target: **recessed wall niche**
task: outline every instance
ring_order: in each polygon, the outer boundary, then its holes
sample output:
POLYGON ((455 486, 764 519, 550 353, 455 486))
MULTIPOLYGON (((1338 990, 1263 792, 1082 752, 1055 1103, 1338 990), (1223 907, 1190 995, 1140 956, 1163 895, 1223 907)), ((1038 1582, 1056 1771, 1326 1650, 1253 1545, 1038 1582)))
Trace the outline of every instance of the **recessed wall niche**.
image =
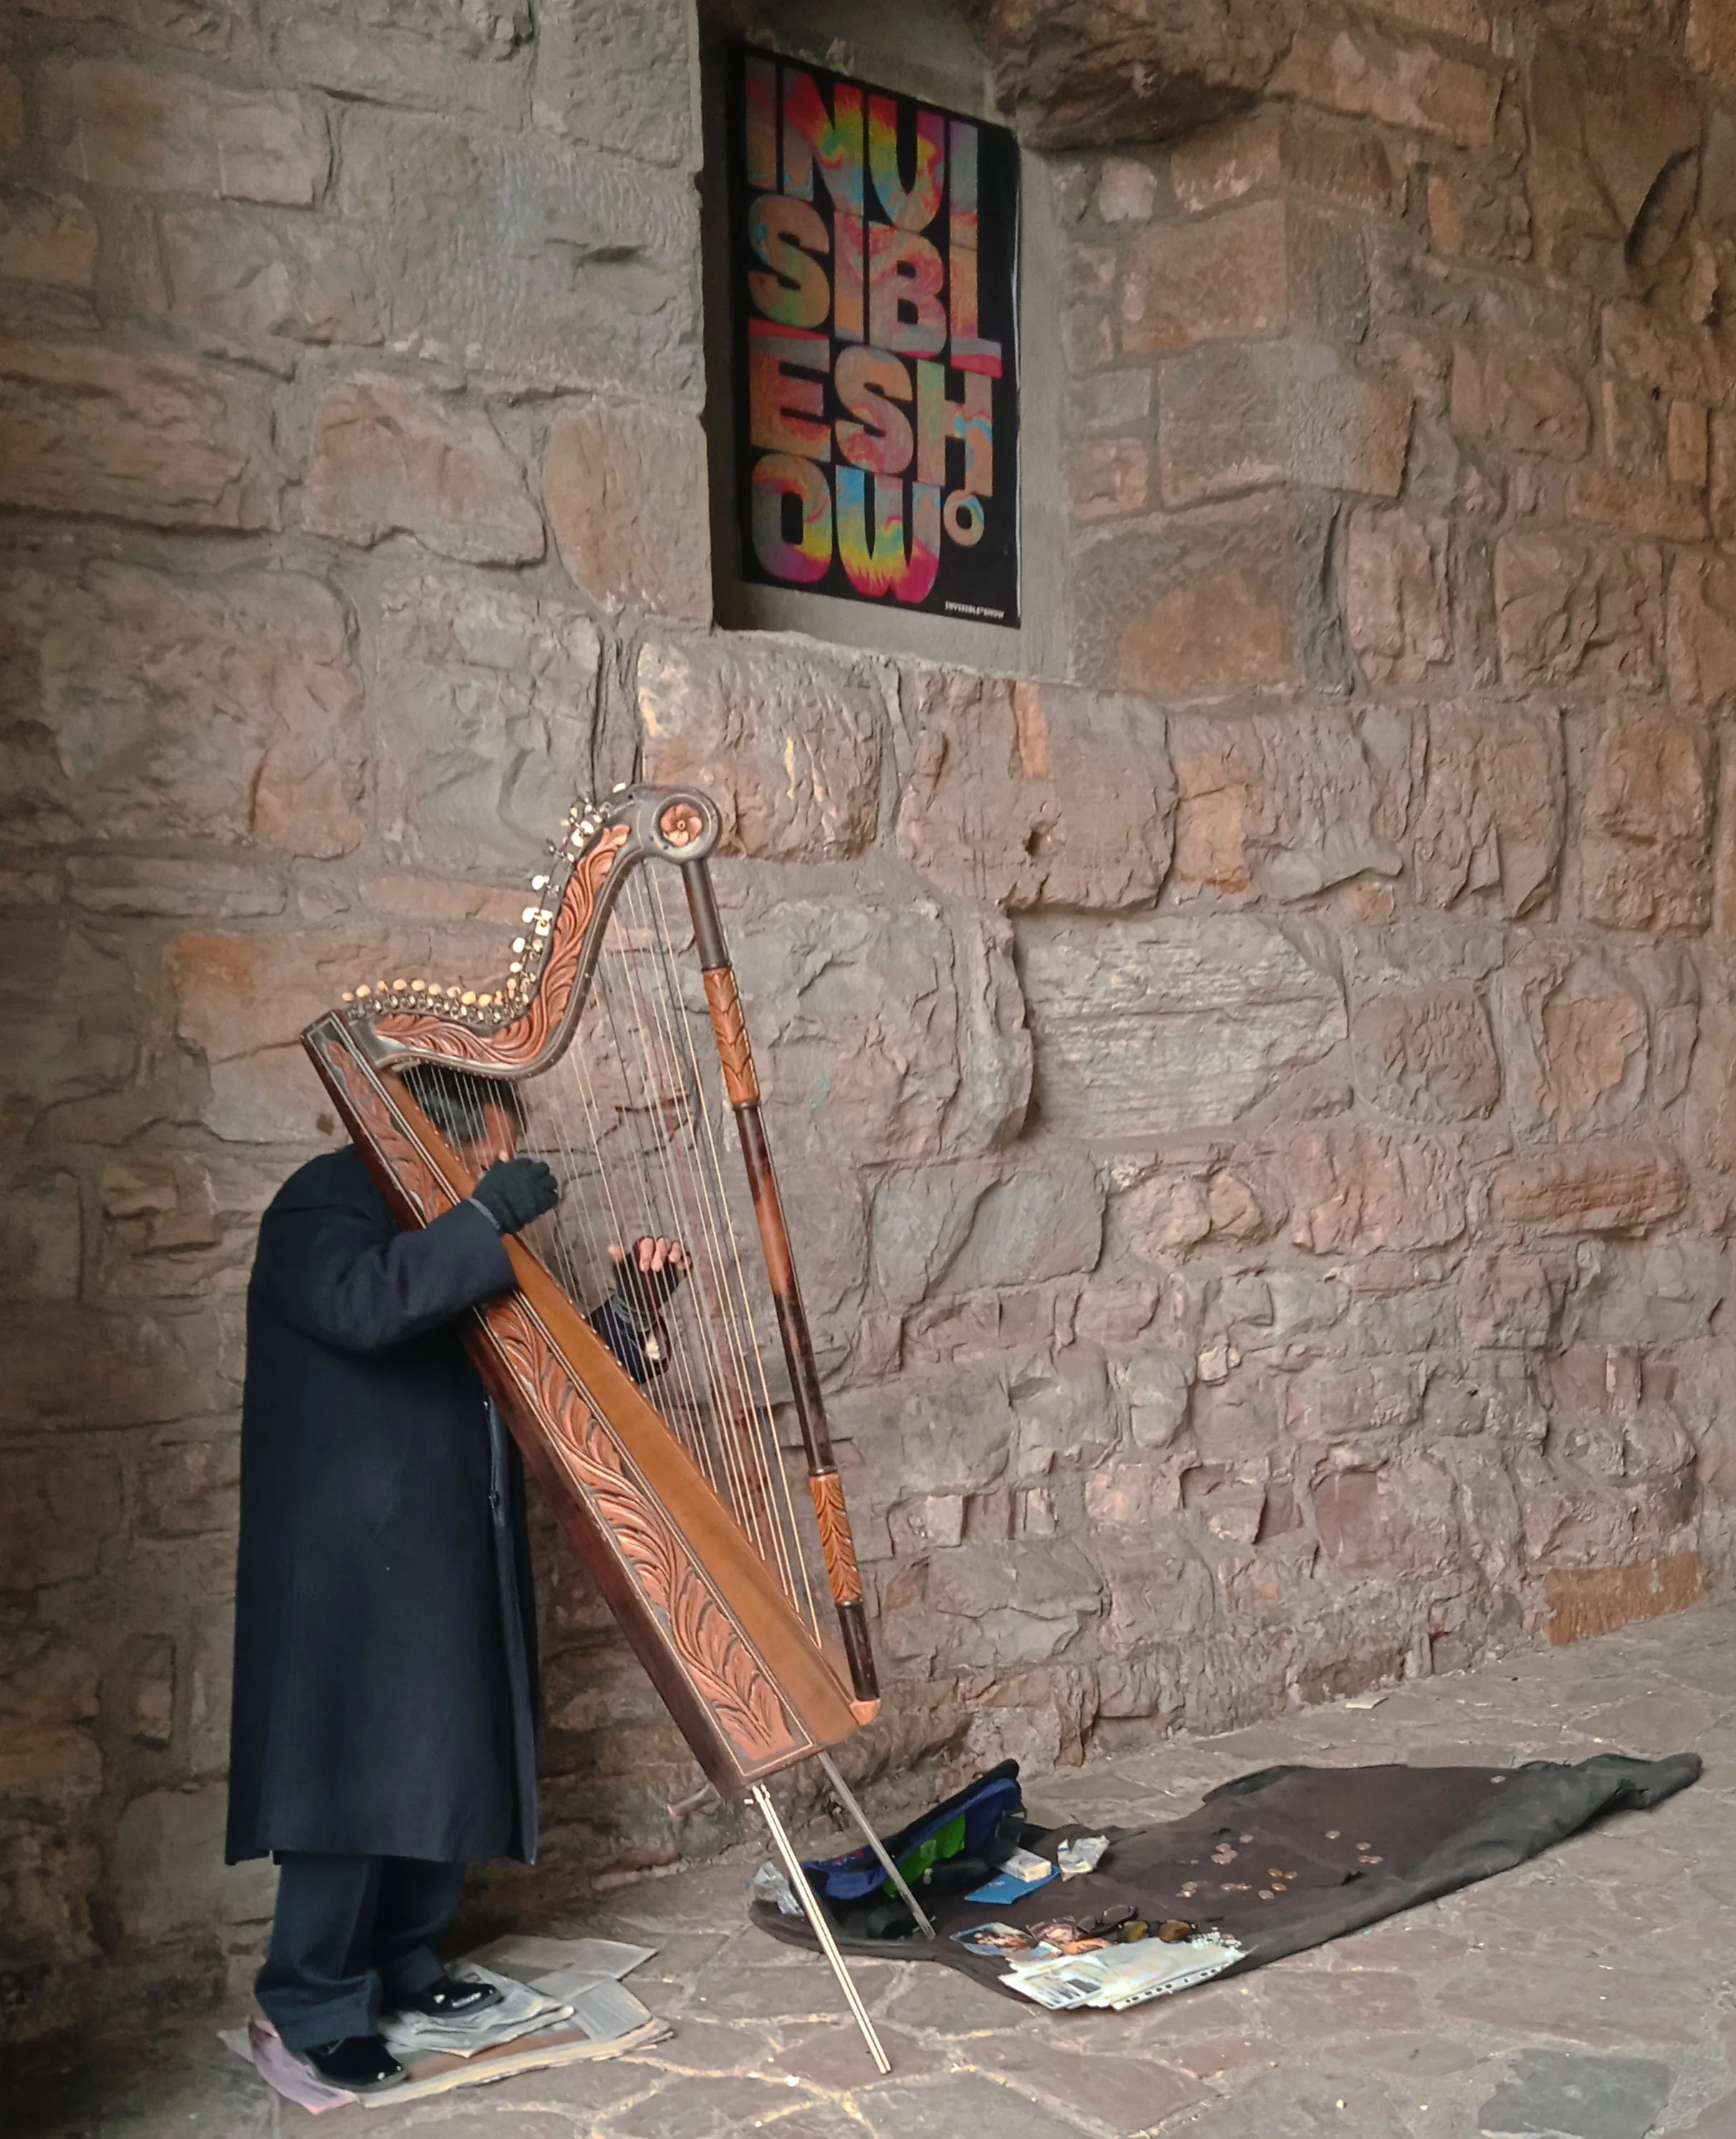
MULTIPOLYGON (((727 629, 776 630, 1021 676, 1065 676, 1068 668, 1067 526, 1060 501, 1059 306, 1053 301, 1058 247, 1045 161, 1006 144, 985 58, 967 27, 941 5, 898 9, 895 25, 860 5, 746 7, 722 0, 703 8, 705 291, 714 596, 717 623, 727 629), (745 272, 757 263, 736 223, 753 210, 746 178, 744 47, 902 100, 907 135, 919 125, 946 173, 946 203, 935 218, 955 243, 976 180, 985 355, 974 371, 955 316, 944 361, 932 361, 910 303, 902 307, 912 348, 883 365, 892 395, 908 393, 914 476, 926 438, 926 474, 947 470, 945 484, 903 482, 912 557, 925 530, 917 512, 936 521, 938 577, 925 585, 920 572, 866 598, 846 579, 840 556, 847 527, 856 556, 875 541, 881 495, 871 471, 853 469, 824 440, 810 458, 756 451, 749 442, 747 337, 742 318, 745 272), (797 480, 812 494, 809 531, 818 585, 776 585, 755 552, 750 470, 759 465, 762 494, 788 476, 782 523, 798 542, 804 526, 797 480), (967 455, 971 428, 986 443, 992 404, 995 496, 971 495, 990 479, 967 455), (990 338, 986 324, 998 301, 1002 306, 1010 332, 990 338), (827 567, 837 487, 839 560, 827 567), (1002 608, 1017 622, 980 621, 1002 608), (995 283, 1004 263, 1010 289, 995 283)), ((849 348, 841 379, 798 373, 791 404, 819 404, 809 419, 792 405, 788 420, 813 440, 835 389, 878 368, 867 345, 876 338, 866 317, 864 341, 849 348)), ((762 370, 778 376, 764 345, 785 333, 814 337, 820 365, 830 362, 798 298, 788 326, 757 319, 762 370)), ((786 215, 824 218, 823 242, 831 247, 830 198, 823 177, 786 215)), ((916 170, 915 138, 905 143, 906 179, 916 170)), ((881 220, 880 242, 900 242, 897 226, 881 220)), ((847 218, 842 237, 847 257, 856 226, 847 218)), ((762 513, 779 510, 769 493, 760 499, 762 513)))

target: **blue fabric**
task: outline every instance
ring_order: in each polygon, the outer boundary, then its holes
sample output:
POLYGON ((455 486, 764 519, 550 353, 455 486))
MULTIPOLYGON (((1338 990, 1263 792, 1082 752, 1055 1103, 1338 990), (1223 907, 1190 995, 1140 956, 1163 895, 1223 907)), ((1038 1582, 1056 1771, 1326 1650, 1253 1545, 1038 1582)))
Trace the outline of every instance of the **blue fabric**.
MULTIPOLYGON (((993 1842, 1004 1814, 1023 1809, 1017 1761, 1010 1760, 990 1770, 967 1787, 883 1841, 888 1853, 912 1883, 931 1862, 943 1862, 952 1857, 983 1857, 993 1842)), ((878 1857, 867 1845, 839 1858, 804 1863, 804 1870, 829 1900, 841 1903, 858 1901, 889 1883, 878 1857)))

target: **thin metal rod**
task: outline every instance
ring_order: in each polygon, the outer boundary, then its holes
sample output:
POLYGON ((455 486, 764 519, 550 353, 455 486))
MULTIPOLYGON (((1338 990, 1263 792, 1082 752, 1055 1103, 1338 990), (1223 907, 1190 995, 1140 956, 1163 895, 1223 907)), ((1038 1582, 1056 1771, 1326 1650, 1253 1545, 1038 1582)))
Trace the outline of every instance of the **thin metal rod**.
POLYGON ((879 2073, 888 2074, 892 2068, 850 1975, 819 1899, 813 1891, 765 1784, 752 1784, 752 1795, 765 1822, 784 1867, 842 1990, 879 2073))
POLYGON ((935 1927, 866 1815, 829 1753, 823 1752, 818 1756, 836 1794, 858 1825, 899 1894, 902 1897, 926 1937, 933 1941, 937 1936, 935 1927))

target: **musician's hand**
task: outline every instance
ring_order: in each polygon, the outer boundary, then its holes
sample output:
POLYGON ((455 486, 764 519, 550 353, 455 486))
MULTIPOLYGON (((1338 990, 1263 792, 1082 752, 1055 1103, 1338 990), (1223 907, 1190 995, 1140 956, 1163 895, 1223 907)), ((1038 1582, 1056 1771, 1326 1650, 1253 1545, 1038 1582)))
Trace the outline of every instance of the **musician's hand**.
POLYGON ((677 1289, 689 1263, 682 1242, 665 1237, 641 1236, 630 1251, 619 1242, 610 1244, 609 1252, 617 1266, 616 1290, 632 1315, 636 1326, 644 1330, 655 1327, 663 1306, 677 1289))
POLYGON ((522 1157, 497 1160, 488 1167, 479 1180, 472 1198, 487 1210, 503 1234, 513 1234, 555 1207, 560 1198, 560 1186, 551 1169, 541 1160, 522 1157))

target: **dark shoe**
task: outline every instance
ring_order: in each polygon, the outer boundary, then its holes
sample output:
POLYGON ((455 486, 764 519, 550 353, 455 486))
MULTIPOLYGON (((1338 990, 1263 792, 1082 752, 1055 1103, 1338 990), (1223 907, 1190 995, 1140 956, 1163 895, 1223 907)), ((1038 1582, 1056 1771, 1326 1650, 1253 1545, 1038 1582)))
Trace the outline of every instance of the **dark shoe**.
POLYGON ((467 2017, 501 2001, 501 1992, 492 1984, 457 1980, 444 1975, 423 1990, 398 1997, 394 2010, 438 2019, 467 2017))
POLYGON ((303 2053, 318 2075, 333 2084, 357 2093, 375 2092, 400 2083, 406 2078, 405 2068, 391 2053, 379 2036, 374 2034, 349 2037, 307 2048, 303 2053))

